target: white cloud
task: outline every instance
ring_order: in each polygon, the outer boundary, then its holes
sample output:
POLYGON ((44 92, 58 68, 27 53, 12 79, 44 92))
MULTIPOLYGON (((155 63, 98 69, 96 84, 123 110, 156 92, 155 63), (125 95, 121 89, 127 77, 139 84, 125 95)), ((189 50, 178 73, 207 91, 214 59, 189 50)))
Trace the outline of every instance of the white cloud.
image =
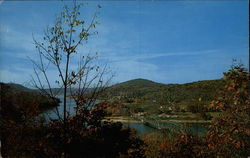
MULTIPOLYGON (((206 54, 215 53, 219 52, 219 50, 204 50, 206 51, 201 51, 187 52, 183 52, 171 53, 167 52, 163 53, 145 52, 140 54, 136 53, 133 53, 129 55, 127 52, 125 57, 125 55, 122 56, 118 54, 120 53, 109 53, 109 55, 104 55, 100 58, 105 59, 107 59, 113 62, 121 61, 132 60, 142 60, 156 58, 160 57, 175 56, 181 56, 186 55, 184 56, 198 55, 202 55, 206 54)), ((124 52, 123 54, 125 54, 124 52)))
POLYGON ((15 30, 9 26, 6 26, 1 24, 0 29, 0 33, 2 37, 1 38, 1 45, 23 49, 27 51, 35 51, 33 43, 32 45, 33 39, 32 41, 32 36, 31 32, 22 32, 15 30))

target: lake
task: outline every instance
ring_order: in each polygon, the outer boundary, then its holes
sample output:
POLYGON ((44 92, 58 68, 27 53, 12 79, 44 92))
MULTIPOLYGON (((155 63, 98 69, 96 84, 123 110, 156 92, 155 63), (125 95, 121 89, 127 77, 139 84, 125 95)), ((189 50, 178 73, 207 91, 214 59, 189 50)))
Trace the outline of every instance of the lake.
MULTIPOLYGON (((183 128, 195 135, 203 135, 207 130, 207 125, 209 124, 201 123, 177 123, 165 122, 165 127, 167 127, 171 130, 173 131, 176 130, 183 128)), ((127 122, 122 124, 124 125, 124 126, 133 128, 139 133, 137 134, 141 134, 141 135, 150 133, 156 131, 157 129, 150 127, 142 123, 127 122)), ((67 110, 70 115, 75 115, 75 103, 73 99, 69 98, 67 98, 67 110)), ((53 108, 55 109, 50 110, 43 114, 42 115, 47 119, 58 119, 58 115, 56 113, 56 108, 53 108)), ((59 113, 62 118, 63 118, 63 96, 60 96, 58 97, 61 101, 60 105, 57 108, 59 113)))
MULTIPOLYGON (((189 132, 195 135, 201 136, 205 134, 206 133, 208 124, 206 123, 178 123, 179 125, 174 127, 172 123, 166 123, 169 128, 172 132, 175 132, 175 130, 184 129, 189 132)), ((140 123, 123 123, 124 126, 130 127, 135 129, 140 135, 147 134, 153 132, 155 132, 157 129, 144 125, 146 124, 140 123)))
MULTIPOLYGON (((60 103, 58 107, 52 108, 54 109, 49 110, 43 114, 42 115, 47 119, 58 119, 58 116, 56 112, 56 108, 58 109, 59 114, 62 119, 63 117, 63 113, 64 109, 63 104, 63 96, 57 96, 58 100, 59 98, 61 102, 60 103)), ((70 116, 71 115, 75 115, 75 111, 76 113, 75 107, 76 105, 74 100, 70 98, 67 98, 66 102, 67 104, 67 110, 70 116)))

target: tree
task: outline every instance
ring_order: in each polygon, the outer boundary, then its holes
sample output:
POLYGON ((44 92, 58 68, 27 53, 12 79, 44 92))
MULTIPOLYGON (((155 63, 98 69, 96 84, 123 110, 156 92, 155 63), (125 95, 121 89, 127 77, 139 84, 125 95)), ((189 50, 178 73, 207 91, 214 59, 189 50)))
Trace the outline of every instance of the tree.
MULTIPOLYGON (((47 157, 49 156, 56 157, 117 157, 121 155, 133 157, 133 156, 140 155, 140 151, 136 149, 142 142, 133 134, 131 129, 124 129, 121 123, 105 122, 102 121, 106 113, 108 103, 104 102, 98 102, 97 98, 107 86, 112 77, 109 72, 106 65, 100 66, 96 64, 97 55, 83 54, 80 48, 87 43, 90 36, 98 34, 95 30, 97 23, 97 19, 98 12, 95 12, 90 23, 80 19, 80 9, 81 5, 74 4, 72 8, 65 6, 63 11, 56 19, 55 25, 46 29, 42 41, 39 41, 34 38, 34 43, 37 49, 39 57, 39 62, 33 60, 35 76, 32 79, 34 86, 39 89, 42 93, 50 97, 56 97, 60 90, 63 89, 63 102, 64 110, 62 119, 57 109, 58 119, 51 120, 49 124, 35 129, 34 133, 41 132, 38 139, 34 138, 37 142, 31 150, 28 149, 23 152, 32 157, 47 157), (48 71, 52 66, 57 70, 59 79, 55 81, 61 89, 55 92, 51 85, 51 81, 49 78, 48 71), (67 97, 71 97, 75 100, 76 106, 76 111, 75 115, 71 116, 67 113, 67 97), (79 56, 78 67, 74 70, 71 65, 73 56, 79 56)), ((102 8, 98 4, 97 9, 102 8)), ((30 146, 29 142, 25 147, 30 146)))
POLYGON ((226 84, 219 98, 211 103, 210 107, 217 110, 221 111, 220 116, 217 118, 213 119, 211 126, 209 128, 207 136, 208 144, 208 151, 214 154, 218 157, 245 157, 249 156, 250 146, 250 128, 249 123, 250 110, 249 106, 250 102, 249 93, 249 74, 247 70, 240 64, 238 65, 233 65, 229 72, 224 73, 224 79, 226 84))
MULTIPOLYGON (((55 23, 52 27, 48 27, 44 33, 43 40, 39 41, 34 38, 34 43, 39 56, 39 61, 32 60, 34 67, 35 76, 32 77, 33 84, 36 88, 40 89, 42 93, 54 98, 60 90, 63 90, 63 104, 64 110, 62 119, 57 109, 57 116, 66 124, 66 120, 69 116, 67 110, 67 96, 69 92, 76 102, 76 114, 82 109, 88 109, 90 110, 94 107, 97 96, 105 87, 109 81, 109 77, 106 81, 104 78, 107 72, 107 67, 105 66, 101 67, 95 63, 98 55, 84 54, 82 51, 82 46, 86 44, 90 36, 95 35, 98 33, 95 29, 98 24, 97 20, 98 12, 95 12, 90 23, 80 19, 80 7, 84 4, 76 4, 75 1, 72 8, 65 6, 63 11, 56 19, 55 23), (59 79, 55 81, 60 89, 55 93, 52 89, 51 79, 49 79, 48 70, 54 68, 57 70, 59 79), (76 55, 79 59, 78 64, 78 68, 74 69, 71 67, 72 57, 76 55), (47 84, 43 84, 44 81, 47 84)), ((98 5, 97 9, 102 7, 98 5)))

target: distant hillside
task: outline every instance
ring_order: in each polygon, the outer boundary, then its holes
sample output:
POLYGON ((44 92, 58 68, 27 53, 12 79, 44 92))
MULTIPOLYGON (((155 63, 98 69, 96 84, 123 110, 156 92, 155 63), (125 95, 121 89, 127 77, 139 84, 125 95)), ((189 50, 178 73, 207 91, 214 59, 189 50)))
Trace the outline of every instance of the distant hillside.
POLYGON ((147 94, 148 93, 156 92, 163 88, 163 87, 167 85, 159 83, 144 79, 135 79, 133 80, 127 81, 122 83, 116 84, 108 88, 106 95, 113 96, 118 96, 141 97, 147 94))
POLYGON ((158 83, 150 80, 144 79, 138 78, 140 79, 135 79, 131 80, 121 83, 111 86, 111 88, 120 88, 118 87, 127 88, 141 88, 145 87, 143 88, 148 87, 159 87, 164 85, 165 84, 158 83))
MULTIPOLYGON (((11 91, 15 91, 30 92, 40 92, 40 90, 36 89, 31 89, 24 86, 20 84, 12 83, 1 83, 8 86, 13 90, 11 91)), ((59 88, 53 88, 51 89, 54 94, 59 94, 57 95, 63 94, 63 90, 59 88)), ((49 92, 49 89, 45 89, 45 91, 49 92)))
POLYGON ((5 114, 4 115, 0 115, 0 119, 3 120, 12 120, 16 122, 21 122, 26 118, 35 116, 51 108, 55 107, 59 105, 59 101, 60 100, 56 99, 49 98, 38 93, 21 85, 15 84, 10 84, 0 83, 0 97, 1 95, 0 103, 1 107, 0 110, 1 114, 5 114))
MULTIPOLYGON (((186 98, 187 96, 191 96, 195 95, 196 96, 200 94, 205 94, 210 95, 214 94, 216 90, 222 88, 223 84, 223 81, 218 79, 219 80, 206 80, 183 84, 164 84, 155 82, 145 79, 133 79, 135 80, 130 80, 122 83, 116 84, 108 88, 107 93, 112 96, 126 95, 129 96, 134 97, 138 97, 138 96, 150 98, 150 96, 155 99, 153 96, 160 96, 159 92, 169 93, 169 92, 177 94, 186 98), (133 93, 133 96, 129 95, 133 93)), ((163 95, 165 94, 160 94, 163 95)))
POLYGON ((16 90, 20 91, 24 91, 28 92, 35 91, 33 90, 28 88, 23 86, 24 85, 13 83, 6 83, 6 85, 7 85, 13 89, 16 90))
POLYGON ((135 109, 137 108, 143 111, 154 111, 160 107, 170 107, 178 111, 182 110, 198 112, 199 111, 204 111, 208 110, 207 105, 214 99, 218 96, 217 91, 221 89, 224 85, 223 81, 219 79, 217 80, 211 80, 199 81, 190 83, 182 84, 163 84, 154 82, 149 80, 141 79, 132 80, 114 85, 108 88, 104 96, 111 98, 110 100, 117 101, 124 103, 131 109, 135 109))
MULTIPOLYGON (((41 92, 40 90, 36 89, 31 89, 24 86, 20 84, 14 83, 2 83, 0 82, 2 85, 6 85, 10 87, 13 91, 17 91, 30 92, 41 92)), ((64 88, 51 88, 52 93, 56 94, 57 95, 63 95, 64 90, 62 89, 64 88)), ((73 94, 77 92, 79 90, 76 88, 71 88, 71 91, 68 87, 67 94, 68 95, 70 95, 72 92, 73 94)), ((92 88, 88 88, 87 91, 91 91, 94 89, 92 88)), ((48 89, 47 89, 43 89, 47 92, 51 91, 48 89)))

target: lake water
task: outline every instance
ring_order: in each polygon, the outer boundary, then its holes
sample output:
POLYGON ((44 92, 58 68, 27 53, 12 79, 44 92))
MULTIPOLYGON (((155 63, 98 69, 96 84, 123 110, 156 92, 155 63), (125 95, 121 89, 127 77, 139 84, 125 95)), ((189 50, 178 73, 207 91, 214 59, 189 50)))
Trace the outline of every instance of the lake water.
POLYGON ((138 133, 139 134, 141 135, 150 133, 156 131, 156 129, 150 127, 145 125, 142 123, 123 123, 123 125, 127 127, 134 128, 138 133))
MULTIPOLYGON (((195 135, 203 135, 207 130, 207 124, 199 123, 190 123, 186 124, 180 123, 174 123, 174 124, 169 122, 168 124, 166 121, 165 125, 166 123, 165 127, 169 127, 168 128, 173 130, 177 130, 181 128, 184 128, 195 135)), ((156 131, 156 129, 145 125, 142 123, 133 123, 127 122, 129 123, 123 123, 124 126, 130 127, 135 129, 138 133, 139 134, 145 134, 150 133, 156 131)), ((70 115, 75 115, 75 103, 73 99, 67 98, 67 110, 70 115)), ((56 113, 56 108, 53 109, 48 111, 44 114, 43 114, 46 119, 58 119, 58 115, 56 113)), ((60 96, 58 97, 61 101, 60 105, 57 108, 59 113, 62 119, 63 117, 63 96, 60 96)))
MULTIPOLYGON (((177 123, 180 125, 176 126, 173 126, 173 123, 166 123, 169 128, 169 134, 170 132, 170 131, 176 133, 176 131, 181 129, 185 129, 185 131, 192 133, 192 134, 201 136, 205 134, 206 133, 208 124, 206 123, 177 123)), ((136 130, 140 135, 147 134, 153 132, 155 132, 157 129, 147 126, 142 123, 124 123, 123 122, 124 126, 130 127, 136 129, 136 130)))
MULTIPOLYGON (((61 102, 60 103, 58 107, 51 109, 53 110, 50 110, 43 114, 43 116, 47 119, 58 119, 58 114, 56 112, 56 108, 58 109, 59 114, 62 119, 63 117, 63 113, 64 109, 63 104, 63 96, 59 96, 56 98, 60 99, 61 102)), ((67 98, 66 102, 67 106, 67 110, 69 114, 70 115, 72 116, 73 114, 74 116, 76 111, 75 108, 76 105, 74 100, 70 98, 67 98)))

